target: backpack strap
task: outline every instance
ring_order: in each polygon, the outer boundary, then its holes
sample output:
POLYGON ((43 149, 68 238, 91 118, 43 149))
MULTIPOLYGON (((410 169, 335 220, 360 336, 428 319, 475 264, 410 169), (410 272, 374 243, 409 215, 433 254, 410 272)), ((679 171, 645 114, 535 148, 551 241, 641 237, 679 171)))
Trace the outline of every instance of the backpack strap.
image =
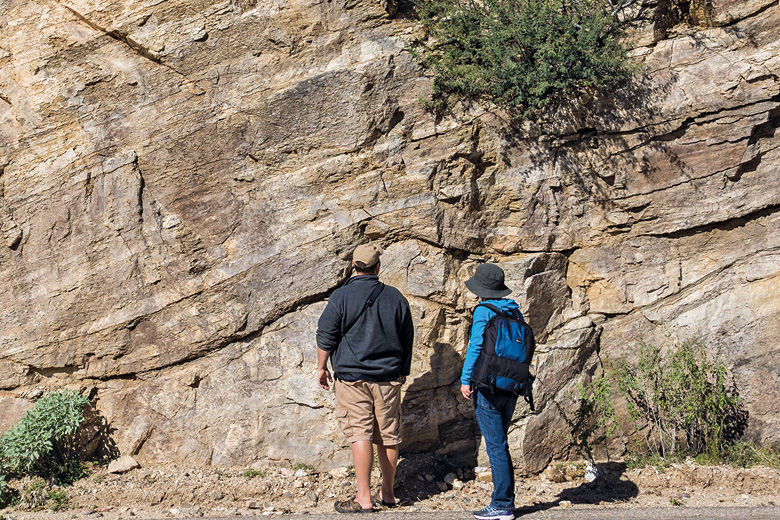
MULTIPOLYGON (((479 302, 475 308, 481 306, 490 310, 494 312, 494 316, 489 317, 491 321, 496 315, 507 316, 506 312, 503 311, 495 305, 483 302, 479 302)), ((495 383, 489 386, 491 393, 496 393, 496 388, 495 383)), ((473 380, 469 387, 473 390, 476 387, 473 380)))
POLYGON ((498 314, 504 315, 508 314, 504 311, 503 311, 496 306, 492 304, 481 302, 479 303, 478 303, 477 307, 481 306, 489 309, 495 313, 498 314))
POLYGON ((361 310, 357 316, 348 327, 347 326, 341 336, 345 336, 357 322, 368 307, 371 307, 381 293, 385 286, 382 282, 379 282, 370 294, 361 310))
MULTIPOLYGON (((492 304, 487 303, 483 302, 479 302, 477 307, 481 306, 487 308, 491 310, 498 315, 509 316, 517 318, 522 318, 518 315, 519 309, 514 309, 507 311, 503 310, 492 304)), ((521 321, 525 321, 521 319, 521 321)))
POLYGON ((386 285, 381 282, 379 282, 370 295, 366 301, 366 307, 372 306, 374 302, 382 291, 386 285))
POLYGON ((534 378, 529 380, 529 384, 526 387, 523 394, 525 400, 529 405, 531 412, 535 412, 535 409, 533 397, 533 390, 532 390, 534 378))

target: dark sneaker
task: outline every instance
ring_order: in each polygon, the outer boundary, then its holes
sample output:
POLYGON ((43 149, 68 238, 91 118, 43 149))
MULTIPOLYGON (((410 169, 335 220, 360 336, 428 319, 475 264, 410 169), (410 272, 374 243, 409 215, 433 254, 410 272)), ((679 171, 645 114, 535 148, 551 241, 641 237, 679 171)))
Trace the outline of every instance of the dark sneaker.
POLYGON ((491 506, 489 506, 479 511, 475 511, 473 514, 475 519, 480 520, 513 520, 515 517, 513 510, 503 510, 497 509, 491 506))

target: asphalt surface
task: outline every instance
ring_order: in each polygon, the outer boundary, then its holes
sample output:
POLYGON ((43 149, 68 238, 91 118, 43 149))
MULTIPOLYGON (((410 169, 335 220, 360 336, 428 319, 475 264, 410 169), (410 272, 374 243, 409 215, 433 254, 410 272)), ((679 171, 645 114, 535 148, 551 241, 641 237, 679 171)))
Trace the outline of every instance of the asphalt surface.
MULTIPOLYGON (((780 506, 764 507, 727 507, 705 508, 675 507, 653 508, 632 508, 622 507, 590 508, 586 509, 558 507, 544 510, 519 509, 516 519, 526 520, 645 520, 649 519, 676 520, 700 519, 705 520, 780 520, 780 506)), ((328 514, 282 515, 283 518, 306 518, 306 520, 343 520, 354 517, 364 520, 374 519, 379 520, 473 520, 472 513, 468 512, 381 512, 366 514, 328 514)), ((245 520, 247 516, 238 517, 245 520)))

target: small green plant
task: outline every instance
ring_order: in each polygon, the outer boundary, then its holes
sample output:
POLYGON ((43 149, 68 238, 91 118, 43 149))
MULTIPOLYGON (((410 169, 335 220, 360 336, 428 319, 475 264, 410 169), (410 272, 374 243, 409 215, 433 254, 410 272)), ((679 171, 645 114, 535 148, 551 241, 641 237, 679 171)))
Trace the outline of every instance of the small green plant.
POLYGON ((727 445, 717 457, 709 453, 700 454, 696 459, 700 464, 725 464, 742 468, 747 468, 755 466, 759 466, 770 467, 780 469, 780 447, 776 446, 765 447, 757 445, 751 442, 738 441, 727 445))
POLYGON ((570 400, 575 402, 574 414, 568 413, 558 401, 552 401, 567 425, 567 432, 561 432, 570 442, 573 447, 583 459, 594 462, 593 448, 606 443, 618 426, 611 400, 612 389, 608 379, 604 377, 599 377, 580 387, 576 396, 567 396, 570 400))
POLYGON ((526 113, 542 109, 554 100, 562 98, 578 90, 605 85, 629 77, 633 70, 627 58, 627 47, 622 41, 626 27, 632 17, 634 0, 413 0, 425 34, 414 46, 411 51, 433 74, 433 96, 435 101, 448 94, 462 95, 468 98, 486 98, 497 105, 514 108, 526 113))
POLYGON ((48 491, 48 496, 49 500, 48 505, 53 511, 57 511, 67 509, 69 502, 69 497, 66 491, 61 489, 52 489, 48 491))
POLYGON ((18 507, 23 510, 30 510, 34 511, 43 508, 49 498, 48 491, 48 487, 45 481, 41 477, 35 476, 33 477, 25 477, 20 484, 18 507))
POLYGON ((248 479, 251 479, 257 477, 264 478, 266 473, 264 472, 266 471, 260 471, 256 470, 249 468, 251 469, 247 469, 242 472, 242 476, 248 479))
POLYGON ((93 480, 94 482, 99 484, 105 481, 106 477, 106 475, 105 474, 101 474, 93 477, 93 480))
POLYGON ((10 500, 10 495, 8 491, 8 484, 5 475, 0 474, 0 507, 5 506, 10 500))
POLYGON ((641 343, 636 364, 621 360, 614 365, 618 390, 625 399, 636 431, 642 433, 647 451, 663 458, 681 455, 696 456, 704 452, 719 458, 728 445, 737 439, 744 415, 736 388, 728 381, 726 367, 721 359, 710 360, 702 341, 688 341, 674 344, 667 352, 652 344, 641 343))
POLYGON ((313 471, 314 467, 310 465, 303 463, 296 463, 292 465, 292 470, 295 471, 303 470, 308 472, 309 471, 313 471))
POLYGON ((101 464, 97 461, 84 461, 82 464, 82 469, 85 476, 90 476, 101 464))
POLYGON ((27 475, 37 475, 48 479, 55 478, 61 481, 71 481, 84 475, 84 467, 79 459, 78 448, 75 442, 75 434, 84 420, 83 408, 89 404, 87 398, 71 391, 57 391, 49 394, 40 399, 21 419, 0 438, 0 470, 10 477, 21 477, 27 475))

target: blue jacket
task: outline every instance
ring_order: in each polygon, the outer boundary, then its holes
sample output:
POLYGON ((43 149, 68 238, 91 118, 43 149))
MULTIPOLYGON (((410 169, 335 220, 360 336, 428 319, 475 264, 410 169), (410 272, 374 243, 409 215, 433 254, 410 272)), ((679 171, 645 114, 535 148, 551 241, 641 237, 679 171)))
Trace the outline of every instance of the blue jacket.
MULTIPOLYGON (((461 384, 468 385, 471 383, 473 370, 482 349, 485 328, 491 317, 495 315, 493 311, 483 306, 477 306, 474 311, 470 337, 461 377, 461 384)), ((511 299, 491 299, 483 301, 497 307, 502 310, 508 311, 514 309, 519 309, 518 303, 511 299)))

